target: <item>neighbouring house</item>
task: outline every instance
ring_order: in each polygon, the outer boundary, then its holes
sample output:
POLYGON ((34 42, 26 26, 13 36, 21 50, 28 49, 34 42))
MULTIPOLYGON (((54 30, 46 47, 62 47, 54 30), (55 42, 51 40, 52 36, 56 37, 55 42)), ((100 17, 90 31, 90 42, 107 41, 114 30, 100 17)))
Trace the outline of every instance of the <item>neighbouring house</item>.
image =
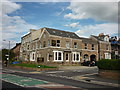
POLYGON ((120 59, 120 39, 119 37, 119 41, 115 35, 114 37, 112 37, 110 38, 111 46, 111 58, 114 59, 120 59))
POLYGON ((15 56, 16 58, 14 59, 19 60, 20 54, 20 49, 21 43, 16 43, 16 46, 11 49, 14 54, 15 52, 15 56))
MULTIPOLYGON (((38 30, 35 30, 31 29, 29 33, 25 35, 21 38, 21 42, 20 57, 25 60, 27 61, 31 61, 41 63, 48 64, 52 63, 65 64, 79 64, 84 61, 82 60, 90 61, 95 60, 96 62, 99 58, 98 50, 99 44, 97 39, 91 38, 86 38, 80 37, 76 34, 72 32, 64 31, 45 27, 38 30)), ((103 41, 102 43, 100 42, 101 45, 105 43, 105 42, 108 43, 110 42, 103 41)), ((106 49, 103 54, 108 53, 108 52, 106 49)), ((109 58, 110 60, 110 55, 109 58)))
POLYGON ((98 55, 99 57, 97 58, 102 59, 111 59, 111 43, 109 41, 109 35, 105 35, 102 33, 100 34, 99 35, 99 36, 90 35, 92 36, 90 38, 97 41, 98 43, 98 55))

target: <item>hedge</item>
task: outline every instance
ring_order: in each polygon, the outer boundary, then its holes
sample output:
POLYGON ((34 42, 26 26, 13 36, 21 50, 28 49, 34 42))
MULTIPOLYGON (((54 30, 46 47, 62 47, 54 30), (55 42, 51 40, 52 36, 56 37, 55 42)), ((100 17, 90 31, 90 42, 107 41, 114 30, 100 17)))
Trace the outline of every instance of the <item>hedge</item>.
POLYGON ((98 68, 100 69, 109 70, 120 70, 120 59, 101 59, 103 60, 99 60, 97 64, 98 68))

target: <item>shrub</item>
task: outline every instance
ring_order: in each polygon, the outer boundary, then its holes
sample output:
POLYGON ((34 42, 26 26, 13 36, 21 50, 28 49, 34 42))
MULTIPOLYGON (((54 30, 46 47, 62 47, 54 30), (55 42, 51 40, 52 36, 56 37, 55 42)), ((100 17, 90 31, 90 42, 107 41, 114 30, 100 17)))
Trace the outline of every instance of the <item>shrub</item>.
POLYGON ((110 70, 120 70, 120 65, 119 67, 120 63, 120 59, 101 59, 103 60, 99 60, 97 65, 99 69, 110 70))

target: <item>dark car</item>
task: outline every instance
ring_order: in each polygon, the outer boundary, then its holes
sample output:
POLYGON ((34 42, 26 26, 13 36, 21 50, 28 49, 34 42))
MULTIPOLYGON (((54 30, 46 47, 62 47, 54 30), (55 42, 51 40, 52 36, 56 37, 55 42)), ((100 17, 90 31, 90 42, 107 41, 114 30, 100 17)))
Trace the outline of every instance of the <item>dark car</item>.
POLYGON ((84 61, 84 62, 80 64, 83 66, 96 66, 97 64, 97 62, 95 61, 84 61))

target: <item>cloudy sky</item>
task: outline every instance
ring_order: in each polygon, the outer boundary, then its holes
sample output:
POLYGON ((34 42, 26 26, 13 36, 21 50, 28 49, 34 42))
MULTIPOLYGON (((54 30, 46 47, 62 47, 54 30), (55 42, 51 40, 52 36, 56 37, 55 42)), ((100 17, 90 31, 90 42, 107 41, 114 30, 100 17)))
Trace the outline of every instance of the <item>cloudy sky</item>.
POLYGON ((4 46, 0 46, 1 49, 1 47, 8 48, 8 42, 10 39, 11 43, 11 47, 13 47, 14 46, 16 42, 20 42, 21 40, 21 36, 22 36, 28 32, 29 32, 29 29, 38 29, 44 27, 54 28, 57 29, 74 32, 80 36, 83 37, 88 37, 91 35, 97 35, 100 33, 104 33, 113 36, 118 34, 118 3, 116 2, 73 2, 72 0, 69 2, 51 2, 56 0, 49 1, 45 0, 45 2, 12 2, 9 0, 3 0, 1 5, 0 6, 2 8, 0 11, 0 18, 2 22, 0 25, 0 32, 2 32, 2 38, 3 40, 5 39, 6 41, 2 41, 2 45, 4 46))

